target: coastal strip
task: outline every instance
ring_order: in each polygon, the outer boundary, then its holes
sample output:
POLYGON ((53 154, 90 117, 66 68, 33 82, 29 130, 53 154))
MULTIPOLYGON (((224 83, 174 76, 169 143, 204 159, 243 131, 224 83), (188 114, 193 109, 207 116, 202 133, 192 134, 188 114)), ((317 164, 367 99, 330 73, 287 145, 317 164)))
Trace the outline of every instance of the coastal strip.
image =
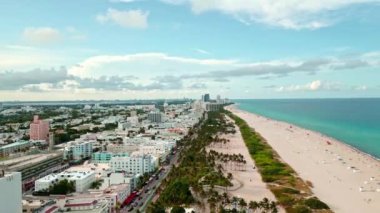
MULTIPOLYGON (((307 130, 291 124, 274 120, 238 109, 234 106, 229 106, 225 108, 230 111, 233 117, 238 124, 245 138, 241 123, 246 124, 249 129, 254 129, 253 133, 257 134, 257 137, 262 136, 263 141, 267 142, 267 146, 272 147, 275 152, 274 156, 278 155, 278 159, 285 161, 278 165, 285 164, 279 168, 284 171, 284 175, 293 173, 299 175, 299 179, 309 187, 304 188, 306 193, 314 194, 326 203, 335 212, 377 212, 380 208, 380 162, 373 158, 336 140, 332 139, 314 131, 307 130), (286 167, 287 164, 292 167, 286 167)), ((266 181, 276 196, 280 203, 286 204, 276 191, 273 191, 273 180, 271 180, 271 172, 277 173, 279 171, 269 169, 260 171, 264 181, 266 181)), ((251 154, 259 168, 260 156, 255 156, 251 154)), ((279 193, 281 194, 290 195, 286 193, 279 193)), ((250 148, 246 140, 246 145, 250 148)), ((274 179, 281 178, 281 176, 274 179)))

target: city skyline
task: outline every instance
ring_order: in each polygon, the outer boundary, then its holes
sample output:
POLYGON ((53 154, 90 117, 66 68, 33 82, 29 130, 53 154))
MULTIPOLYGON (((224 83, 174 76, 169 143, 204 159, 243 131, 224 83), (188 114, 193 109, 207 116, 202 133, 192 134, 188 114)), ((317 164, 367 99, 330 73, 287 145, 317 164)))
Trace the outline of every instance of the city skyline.
POLYGON ((0 23, 0 50, 0 101, 89 100, 180 98, 198 98, 201 93, 219 94, 223 97, 234 98, 315 98, 380 97, 379 71, 380 63, 380 23, 379 0, 331 1, 313 1, 270 2, 251 0, 230 1, 186 0, 122 0, 82 1, 80 7, 76 1, 54 2, 43 0, 32 1, 11 1, 0 7, 0 18, 7 21, 0 23))

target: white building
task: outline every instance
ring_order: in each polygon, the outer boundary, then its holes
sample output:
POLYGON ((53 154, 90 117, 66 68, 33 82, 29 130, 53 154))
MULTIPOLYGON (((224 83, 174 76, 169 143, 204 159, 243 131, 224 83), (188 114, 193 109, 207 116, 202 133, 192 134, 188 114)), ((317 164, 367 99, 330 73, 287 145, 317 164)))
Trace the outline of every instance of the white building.
POLYGON ((54 184, 59 182, 58 175, 54 174, 49 174, 51 175, 48 175, 35 181, 35 191, 40 191, 44 190, 49 189, 50 186, 54 185, 54 184))
POLYGON ((131 117, 127 117, 127 122, 131 124, 131 126, 137 126, 139 124, 139 120, 138 116, 129 116, 131 117))
POLYGON ((91 157, 93 149, 93 147, 92 146, 94 141, 85 141, 77 140, 79 141, 69 142, 67 143, 65 148, 64 151, 64 159, 67 160, 72 160, 76 161, 91 157))
POLYGON ((88 189, 95 180, 95 172, 91 171, 65 171, 58 174, 51 174, 35 181, 35 191, 39 191, 47 189, 54 184, 66 179, 66 180, 70 181, 74 181, 76 189, 76 192, 82 192, 88 189))
POLYGON ((154 170, 156 166, 156 160, 157 159, 152 156, 148 155, 131 155, 133 156, 118 157, 114 157, 110 160, 109 164, 110 168, 113 172, 125 172, 131 174, 141 174, 141 175, 145 173, 154 171, 154 170))
POLYGON ((19 172, 10 173, 6 173, 5 174, 3 170, 0 170, 0 212, 8 213, 17 213, 22 212, 22 190, 21 173, 19 172))
POLYGON ((153 156, 162 159, 163 161, 166 157, 174 147, 175 147, 176 143, 175 141, 153 141, 155 142, 151 142, 140 145, 139 148, 138 152, 134 152, 137 154, 137 153, 145 155, 151 155, 153 156))
POLYGON ((129 122, 118 122, 118 130, 123 131, 127 129, 128 128, 132 127, 132 124, 129 122))

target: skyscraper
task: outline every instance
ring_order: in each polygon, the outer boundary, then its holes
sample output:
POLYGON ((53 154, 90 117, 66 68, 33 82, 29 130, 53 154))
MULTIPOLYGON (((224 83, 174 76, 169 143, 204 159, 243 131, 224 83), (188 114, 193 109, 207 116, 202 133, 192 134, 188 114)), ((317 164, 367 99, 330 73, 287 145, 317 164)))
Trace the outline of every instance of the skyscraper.
POLYGON ((202 101, 205 102, 209 102, 210 100, 210 95, 208 94, 204 94, 202 97, 202 101))

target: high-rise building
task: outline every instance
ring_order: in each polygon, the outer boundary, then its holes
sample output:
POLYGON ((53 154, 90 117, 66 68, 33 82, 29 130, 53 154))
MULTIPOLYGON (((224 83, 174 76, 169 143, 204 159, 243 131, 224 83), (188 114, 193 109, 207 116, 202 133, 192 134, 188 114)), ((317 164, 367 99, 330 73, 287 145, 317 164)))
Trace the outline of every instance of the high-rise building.
POLYGON ((3 105, 0 101, 0 112, 3 108, 3 105))
POLYGON ((153 111, 149 113, 148 116, 148 120, 152 121, 150 122, 158 123, 162 122, 162 113, 158 111, 153 111))
POLYGON ((218 103, 207 103, 206 106, 206 111, 216 111, 220 110, 223 106, 222 104, 218 103))
POLYGON ((39 115, 35 115, 33 121, 30 125, 30 139, 33 140, 43 140, 48 141, 49 137, 49 123, 48 121, 40 120, 38 116, 39 115))
POLYGON ((202 101, 205 102, 209 102, 210 100, 210 95, 208 94, 204 94, 202 97, 202 101))
POLYGON ((15 213, 22 212, 22 193, 21 174, 20 172, 6 173, 2 170, 0 170, 0 212, 15 213))

